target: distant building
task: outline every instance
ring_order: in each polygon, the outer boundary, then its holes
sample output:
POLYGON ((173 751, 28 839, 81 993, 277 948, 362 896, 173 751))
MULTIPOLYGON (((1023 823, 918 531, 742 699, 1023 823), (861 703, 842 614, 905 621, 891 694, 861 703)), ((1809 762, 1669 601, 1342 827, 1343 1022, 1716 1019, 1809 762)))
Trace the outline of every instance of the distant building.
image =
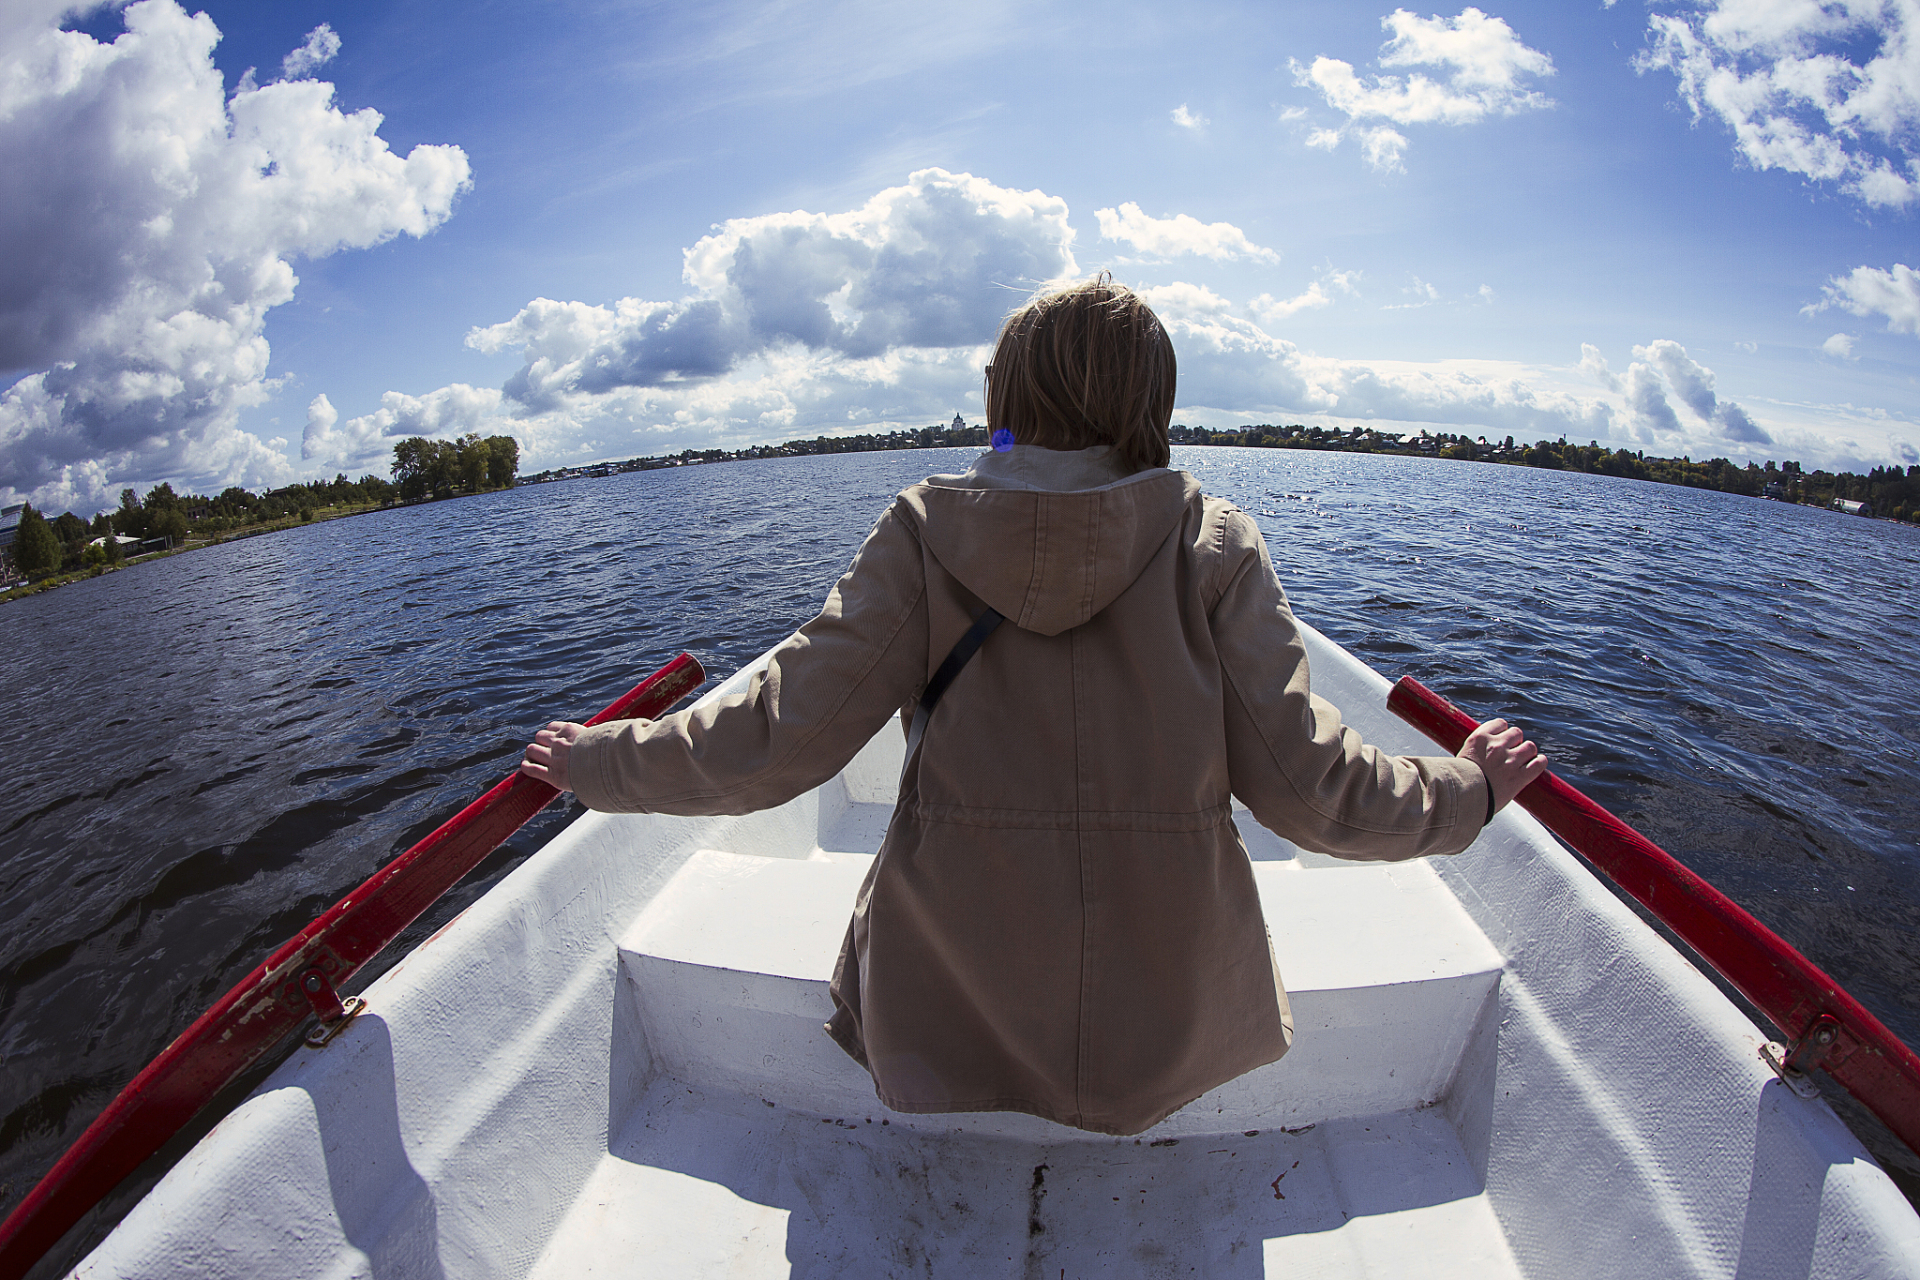
POLYGON ((961 431, 966 429, 966 424, 962 416, 957 412, 951 424, 951 429, 955 431, 961 431))
POLYGON ((1855 515, 1871 517, 1873 513, 1868 503, 1861 501, 1856 501, 1836 498, 1832 504, 1833 509, 1855 515))
POLYGON ((10 584, 20 578, 13 557, 13 546, 25 504, 21 503, 0 508, 0 584, 10 584))

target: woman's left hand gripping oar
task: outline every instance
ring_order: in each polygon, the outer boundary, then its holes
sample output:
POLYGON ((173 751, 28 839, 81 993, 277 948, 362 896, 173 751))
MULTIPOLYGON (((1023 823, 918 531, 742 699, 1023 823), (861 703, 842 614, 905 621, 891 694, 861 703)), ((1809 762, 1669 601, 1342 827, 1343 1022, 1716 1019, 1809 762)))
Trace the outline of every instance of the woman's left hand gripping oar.
POLYGON ((582 724, 571 722, 552 722, 536 733, 533 740, 525 749, 518 771, 563 792, 571 790, 568 769, 568 759, 573 743, 584 729, 582 724))

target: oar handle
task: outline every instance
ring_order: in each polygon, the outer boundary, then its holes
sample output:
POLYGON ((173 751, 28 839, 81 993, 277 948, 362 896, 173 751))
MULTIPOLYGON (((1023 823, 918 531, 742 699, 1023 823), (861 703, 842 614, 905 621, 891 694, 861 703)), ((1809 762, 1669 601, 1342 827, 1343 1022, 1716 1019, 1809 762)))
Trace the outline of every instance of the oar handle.
MULTIPOLYGON (((0 1280, 17 1280, 92 1206, 193 1118, 219 1091, 310 1015, 314 1005, 300 984, 317 972, 326 991, 344 983, 462 877, 560 793, 516 771, 352 891, 230 990, 126 1086, 0 1226, 0 1280)), ((692 656, 682 653, 587 722, 657 717, 705 681, 705 672, 692 656)))
MULTIPOLYGON (((1779 1028, 1791 1051, 1818 1035, 1819 1054, 1813 1062, 1850 1090, 1910 1148, 1920 1153, 1920 1057, 1834 980, 1723 893, 1651 841, 1550 771, 1520 793, 1518 803, 1668 926, 1779 1028)), ((1454 753, 1477 725, 1475 719, 1410 676, 1399 679, 1388 699, 1389 708, 1454 753)))

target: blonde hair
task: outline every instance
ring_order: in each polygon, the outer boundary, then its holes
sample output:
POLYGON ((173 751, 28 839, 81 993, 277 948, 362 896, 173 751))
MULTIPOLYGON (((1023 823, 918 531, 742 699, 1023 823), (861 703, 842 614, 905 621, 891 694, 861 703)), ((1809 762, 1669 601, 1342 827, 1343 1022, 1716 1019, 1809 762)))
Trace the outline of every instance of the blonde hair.
POLYGON ((1089 281, 1035 297, 1006 319, 986 375, 986 411, 989 427, 1010 429, 1018 443, 1064 451, 1110 444, 1130 471, 1169 465, 1168 429, 1175 397, 1176 363, 1172 345, 1157 317, 1138 296, 1103 272, 1089 281))

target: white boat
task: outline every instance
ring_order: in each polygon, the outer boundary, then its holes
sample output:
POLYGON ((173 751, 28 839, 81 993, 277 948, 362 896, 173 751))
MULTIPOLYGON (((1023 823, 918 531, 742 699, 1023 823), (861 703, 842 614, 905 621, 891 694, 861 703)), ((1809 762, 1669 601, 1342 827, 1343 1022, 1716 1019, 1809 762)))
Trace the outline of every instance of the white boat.
MULTIPOLYGON (((1287 1057, 1204 1096, 1137 1139, 1093 1135, 1022 1115, 906 1116, 880 1106, 867 1076, 824 1035, 828 981, 861 875, 884 834, 901 765, 901 732, 891 724, 832 781, 778 809, 737 818, 586 815, 363 993, 368 1006, 324 1049, 301 1049, 173 1168, 73 1274, 87 1278, 500 1277, 1281 1277, 1920 1277, 1920 1217, 1825 1103, 1792 1092, 1761 1057, 1767 1036, 1527 814, 1512 806, 1461 856, 1385 866, 1307 855, 1240 816, 1298 1031, 1287 1057)), ((1385 710, 1386 680, 1305 626, 1315 685, 1371 743, 1409 754, 1437 749, 1385 710)))

